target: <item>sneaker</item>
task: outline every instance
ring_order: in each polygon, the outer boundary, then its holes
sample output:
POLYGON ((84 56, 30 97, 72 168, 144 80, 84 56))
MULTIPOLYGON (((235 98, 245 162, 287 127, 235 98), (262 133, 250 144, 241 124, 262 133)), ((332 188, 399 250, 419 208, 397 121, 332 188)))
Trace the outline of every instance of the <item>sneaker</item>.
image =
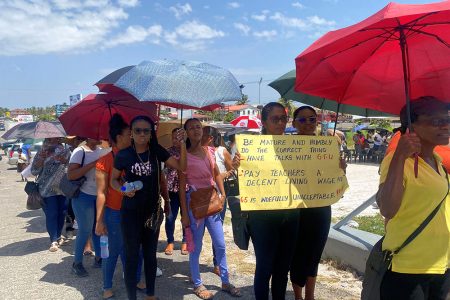
POLYGON ((102 266, 102 258, 95 257, 93 265, 93 268, 101 268, 102 266))
POLYGON ((66 228, 66 235, 67 239, 72 240, 74 236, 74 229, 70 228, 66 228))
POLYGON ((59 248, 58 242, 52 242, 50 247, 49 250, 51 252, 56 252, 59 248))
POLYGON ((68 240, 66 240, 62 235, 57 241, 57 242, 59 246, 63 246, 63 245, 67 244, 68 240))
POLYGON ((161 269, 158 267, 157 266, 156 273, 156 277, 159 277, 163 275, 161 274, 163 274, 161 269))
POLYGON ((85 277, 89 275, 85 268, 84 267, 82 263, 73 263, 72 268, 72 273, 78 276, 79 277, 85 277))

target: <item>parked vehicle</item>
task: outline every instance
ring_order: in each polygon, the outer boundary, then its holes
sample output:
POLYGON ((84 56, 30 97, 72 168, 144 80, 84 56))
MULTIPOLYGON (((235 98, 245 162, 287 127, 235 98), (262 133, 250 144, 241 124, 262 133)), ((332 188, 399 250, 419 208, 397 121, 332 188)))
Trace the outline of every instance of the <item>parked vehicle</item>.
POLYGON ((8 155, 9 151, 12 146, 20 141, 16 139, 12 140, 7 140, 1 143, 0 144, 0 148, 3 150, 4 154, 4 155, 8 155))
POLYGON ((11 165, 17 165, 18 158, 18 154, 17 149, 22 148, 24 144, 29 144, 31 145, 29 149, 30 151, 31 157, 34 157, 38 151, 42 148, 43 141, 41 140, 32 140, 30 141, 26 141, 14 144, 10 149, 8 153, 8 164, 11 165))

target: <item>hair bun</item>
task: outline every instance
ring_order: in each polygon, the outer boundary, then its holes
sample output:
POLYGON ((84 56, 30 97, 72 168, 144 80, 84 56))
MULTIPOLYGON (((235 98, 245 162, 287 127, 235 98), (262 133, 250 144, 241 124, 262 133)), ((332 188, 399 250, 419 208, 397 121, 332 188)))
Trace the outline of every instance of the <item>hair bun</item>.
POLYGON ((109 122, 109 127, 112 128, 117 128, 115 127, 121 128, 128 125, 124 120, 122 116, 118 113, 115 113, 111 118, 109 122))

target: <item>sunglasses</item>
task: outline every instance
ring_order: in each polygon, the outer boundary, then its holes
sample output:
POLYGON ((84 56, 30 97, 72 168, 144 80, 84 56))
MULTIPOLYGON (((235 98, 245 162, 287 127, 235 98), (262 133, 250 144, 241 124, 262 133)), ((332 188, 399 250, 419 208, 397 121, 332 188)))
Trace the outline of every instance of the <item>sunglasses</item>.
POLYGON ((145 135, 149 135, 151 131, 151 129, 149 128, 134 128, 133 131, 134 134, 139 135, 143 134, 145 135))
POLYGON ((282 123, 287 123, 288 121, 288 117, 285 115, 279 117, 277 116, 273 116, 268 119, 274 124, 278 124, 281 120, 282 123))
POLYGON ((301 124, 310 123, 310 124, 312 123, 316 123, 317 118, 315 117, 306 117, 308 118, 303 117, 299 117, 299 118, 294 119, 301 124))

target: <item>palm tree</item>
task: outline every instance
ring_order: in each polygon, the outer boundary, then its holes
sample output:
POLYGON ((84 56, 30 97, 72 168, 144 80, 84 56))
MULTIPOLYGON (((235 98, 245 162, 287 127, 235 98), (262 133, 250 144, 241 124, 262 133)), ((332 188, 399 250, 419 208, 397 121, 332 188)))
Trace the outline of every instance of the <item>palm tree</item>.
POLYGON ((287 112, 288 116, 292 116, 292 115, 296 108, 293 103, 293 100, 288 99, 281 97, 283 98, 279 98, 278 103, 282 104, 287 110, 287 112))

